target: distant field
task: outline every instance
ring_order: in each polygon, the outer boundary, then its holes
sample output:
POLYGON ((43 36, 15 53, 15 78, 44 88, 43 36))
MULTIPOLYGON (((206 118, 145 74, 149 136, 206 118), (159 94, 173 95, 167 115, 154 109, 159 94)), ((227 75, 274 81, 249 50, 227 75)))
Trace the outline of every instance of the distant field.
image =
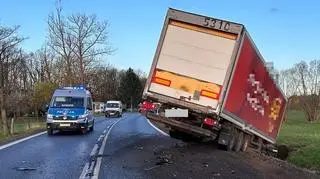
POLYGON ((305 118, 305 117, 301 111, 288 111, 288 117, 287 122, 283 124, 279 135, 278 142, 280 144, 284 144, 288 146, 291 151, 287 160, 290 162, 295 164, 299 166, 316 169, 320 169, 320 123, 308 123, 305 118))

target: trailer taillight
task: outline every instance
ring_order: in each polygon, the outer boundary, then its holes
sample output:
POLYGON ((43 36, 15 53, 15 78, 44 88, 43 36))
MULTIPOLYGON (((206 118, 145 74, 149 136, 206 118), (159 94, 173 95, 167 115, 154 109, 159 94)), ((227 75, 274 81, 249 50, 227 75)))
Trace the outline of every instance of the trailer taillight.
POLYGON ((214 99, 219 99, 219 93, 212 92, 207 90, 201 90, 200 95, 206 97, 214 99))
POLYGON ((160 84, 166 86, 170 86, 171 85, 171 81, 169 80, 157 77, 154 77, 153 80, 154 83, 160 84))
POLYGON ((209 118, 205 118, 203 122, 204 124, 208 125, 213 126, 217 124, 217 121, 213 119, 209 118))

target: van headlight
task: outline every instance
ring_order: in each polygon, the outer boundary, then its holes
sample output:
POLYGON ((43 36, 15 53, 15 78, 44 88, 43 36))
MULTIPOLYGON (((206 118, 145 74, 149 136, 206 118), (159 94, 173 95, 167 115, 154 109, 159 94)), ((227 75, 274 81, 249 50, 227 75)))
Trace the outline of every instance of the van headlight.
POLYGON ((78 122, 83 123, 81 122, 86 122, 87 118, 88 115, 86 114, 82 114, 84 115, 79 115, 78 120, 78 122))
POLYGON ((47 114, 47 119, 53 119, 53 115, 51 114, 47 114))
POLYGON ((87 114, 82 114, 84 115, 79 115, 79 117, 77 118, 82 119, 87 117, 87 114))
POLYGON ((51 114, 47 114, 47 119, 46 117, 47 122, 52 123, 53 121, 53 115, 51 114))

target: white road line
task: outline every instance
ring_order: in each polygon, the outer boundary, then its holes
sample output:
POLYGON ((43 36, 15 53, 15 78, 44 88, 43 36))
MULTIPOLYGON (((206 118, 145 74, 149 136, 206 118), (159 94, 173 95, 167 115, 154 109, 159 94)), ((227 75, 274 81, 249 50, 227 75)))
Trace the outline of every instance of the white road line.
POLYGON ((45 131, 43 132, 42 132, 29 136, 19 140, 17 140, 13 142, 0 146, 0 150, 2 150, 9 147, 22 142, 38 136, 42 135, 46 133, 46 131, 45 131))
POLYGON ((97 158, 96 167, 94 169, 93 173, 95 174, 90 178, 93 179, 98 179, 99 172, 102 160, 102 158, 100 157, 97 158), (98 166, 100 167, 97 167, 98 166))
POLYGON ((151 123, 149 119, 147 119, 147 120, 149 124, 150 125, 156 130, 162 134, 166 136, 170 136, 168 134, 161 130, 151 123))
POLYGON ((99 151, 99 155, 102 155, 103 154, 106 143, 106 142, 111 131, 115 124, 117 124, 120 120, 122 118, 118 119, 115 123, 112 124, 104 138, 102 145, 99 151))
MULTIPOLYGON (((99 141, 103 139, 103 141, 98 154, 101 155, 103 154, 107 139, 110 133, 112 128, 122 119, 120 118, 110 126, 108 126, 108 132, 106 128, 102 133, 106 135, 100 135, 100 136, 98 140, 99 141)), ((97 157, 96 164, 94 169, 92 169, 93 171, 93 176, 89 177, 92 178, 98 178, 101 165, 102 159, 101 157, 97 157)), ((89 170, 89 163, 86 163, 80 176, 79 179, 84 179, 87 177, 85 176, 89 170)), ((95 154, 98 147, 98 146, 99 145, 95 144, 90 155, 91 156, 93 156, 95 154)), ((91 164, 91 167, 93 167, 93 164, 91 164)))
POLYGON ((93 172, 93 171, 94 167, 93 169, 95 161, 92 161, 90 165, 89 171, 92 172, 93 172))
POLYGON ((98 140, 99 143, 102 139, 103 139, 104 135, 101 135, 98 140))
POLYGON ((95 144, 92 150, 90 155, 91 157, 95 155, 98 148, 98 146, 99 145, 95 144))
POLYGON ((89 167, 89 163, 87 162, 84 167, 82 172, 79 178, 79 179, 83 179, 87 176, 85 176, 87 172, 89 167))
MULTIPOLYGON (((106 142, 110 133, 112 129, 121 119, 122 118, 118 119, 115 123, 112 124, 107 133, 105 137, 104 138, 102 145, 100 148, 99 153, 99 155, 103 155, 104 150, 105 148, 106 142)), ((98 157, 97 160, 97 162, 95 166, 94 171, 92 178, 98 178, 101 165, 102 158, 100 157, 98 157)))

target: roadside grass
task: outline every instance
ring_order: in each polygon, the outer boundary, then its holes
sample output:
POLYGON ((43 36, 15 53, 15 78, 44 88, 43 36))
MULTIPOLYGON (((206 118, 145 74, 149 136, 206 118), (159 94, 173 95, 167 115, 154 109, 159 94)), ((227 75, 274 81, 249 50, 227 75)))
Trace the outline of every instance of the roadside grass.
POLYGON ((0 141, 7 140, 5 139, 9 138, 1 133, 0 136, 0 141))
POLYGON ((45 122, 30 122, 29 124, 25 123, 18 123, 14 125, 14 132, 15 134, 22 133, 26 131, 34 129, 43 128, 45 129, 45 122))
POLYGON ((44 130, 46 128, 46 124, 45 121, 37 120, 21 120, 14 122, 14 131, 13 135, 3 135, 2 131, 0 129, 0 143, 4 142, 9 141, 16 138, 18 136, 23 136, 23 135, 31 133, 37 130, 42 129, 44 130))
POLYGON ((320 169, 320 122, 314 123, 309 123, 305 118, 304 114, 300 111, 288 111, 287 121, 283 124, 280 132, 278 140, 278 144, 283 144, 289 147, 290 152, 287 161, 288 161, 299 166, 314 169, 320 169))

